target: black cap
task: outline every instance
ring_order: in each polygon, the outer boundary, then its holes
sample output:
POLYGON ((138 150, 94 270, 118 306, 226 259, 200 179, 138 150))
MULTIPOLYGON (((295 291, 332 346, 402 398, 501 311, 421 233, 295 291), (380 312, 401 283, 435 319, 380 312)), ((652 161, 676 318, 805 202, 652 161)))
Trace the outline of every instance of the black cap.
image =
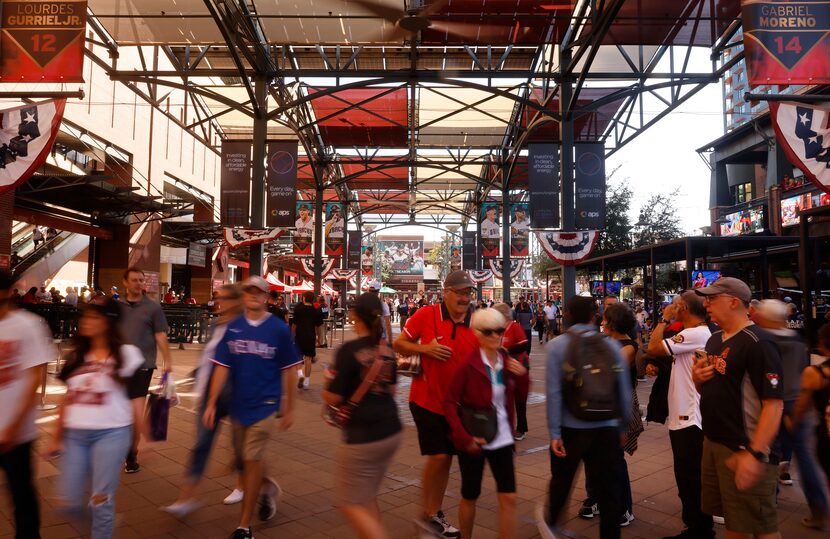
POLYGON ((381 301, 377 294, 368 293, 364 293, 358 296, 352 308, 357 316, 363 321, 367 323, 372 322, 383 315, 383 309, 381 301))

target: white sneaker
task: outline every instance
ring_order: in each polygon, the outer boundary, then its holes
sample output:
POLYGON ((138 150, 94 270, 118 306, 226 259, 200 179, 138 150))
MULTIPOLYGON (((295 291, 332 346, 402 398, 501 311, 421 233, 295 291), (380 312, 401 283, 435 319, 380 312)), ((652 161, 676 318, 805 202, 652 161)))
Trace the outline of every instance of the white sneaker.
POLYGON ((723 516, 721 516, 713 515, 713 523, 721 525, 725 525, 725 520, 723 516))
POLYGON ((234 488, 232 492, 223 500, 223 505, 231 505, 239 503, 243 500, 244 495, 244 491, 236 488, 234 488))
POLYGON ((310 385, 310 377, 308 377, 303 379, 303 389, 309 389, 310 385))
POLYGON ((189 499, 191 500, 177 501, 167 506, 164 506, 159 509, 165 512, 178 517, 183 517, 190 513, 202 505, 197 499, 189 499))

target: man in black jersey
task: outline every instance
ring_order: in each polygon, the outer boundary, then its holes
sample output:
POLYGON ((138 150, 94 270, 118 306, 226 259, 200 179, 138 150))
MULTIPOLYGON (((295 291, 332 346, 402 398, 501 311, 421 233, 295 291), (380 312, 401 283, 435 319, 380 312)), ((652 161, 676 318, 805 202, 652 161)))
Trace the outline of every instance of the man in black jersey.
POLYGON ((749 286, 737 279, 725 276, 707 287, 694 290, 704 298, 707 313, 721 329, 713 333, 693 367, 693 380, 701 396, 700 405, 704 438, 701 481, 702 489, 701 509, 707 514, 723 514, 728 538, 780 539, 775 499, 778 455, 773 446, 781 420, 783 407, 781 358, 772 336, 748 320, 748 307, 752 298, 749 286))

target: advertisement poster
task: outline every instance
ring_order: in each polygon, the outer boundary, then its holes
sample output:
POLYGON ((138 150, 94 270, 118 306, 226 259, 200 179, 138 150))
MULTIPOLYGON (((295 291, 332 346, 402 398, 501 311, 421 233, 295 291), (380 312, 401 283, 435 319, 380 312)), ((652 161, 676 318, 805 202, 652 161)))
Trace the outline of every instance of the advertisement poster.
POLYGON ((462 235, 463 248, 462 251, 462 257, 463 269, 468 270, 475 270, 476 268, 477 257, 476 246, 476 231, 464 231, 462 235))
POLYGON ((529 242, 530 220, 528 216, 527 203, 518 203, 512 205, 510 228, 510 251, 511 257, 525 257, 529 256, 529 242))
POLYGON ((606 214, 606 201, 605 190, 606 186, 605 169, 604 143, 592 143, 588 144, 577 144, 575 155, 575 229, 601 230, 605 228, 606 214))
POLYGON ((743 42, 750 86, 776 84, 788 85, 809 84, 830 84, 830 34, 830 0, 797 0, 788 2, 765 0, 742 0, 743 42))
POLYGON ((462 266, 462 249, 461 245, 450 245, 450 254, 449 259, 450 267, 450 271, 460 270, 462 266))
POLYGON ((528 166, 530 227, 534 229, 545 229, 558 228, 560 224, 560 177, 559 144, 528 144, 528 166))
POLYGON ((296 201, 296 210, 297 218, 294 224, 295 228, 292 235, 293 251, 294 255, 303 255, 305 256, 312 255, 313 238, 314 228, 313 203, 309 201, 296 201))
POLYGON ((83 83, 84 38, 87 18, 87 0, 4 0, 2 4, 0 48, 0 78, 1 82, 83 83))
POLYGON ((250 208, 251 148, 251 143, 243 141, 223 141, 221 148, 221 225, 229 227, 249 227, 250 208))
POLYGON ((374 267, 375 255, 373 246, 362 246, 361 262, 360 264, 361 268, 361 272, 364 277, 370 277, 374 275, 374 267))
POLYGON ((487 203, 482 205, 481 213, 480 217, 481 221, 481 231, 482 257, 500 257, 501 230, 501 226, 499 218, 499 208, 497 204, 493 203, 487 203))
POLYGON ((764 223, 764 207, 757 207, 725 215, 724 220, 720 225, 720 236, 734 236, 757 233, 763 232, 765 228, 764 223))
POLYGON ((424 263, 423 240, 399 240, 395 241, 377 241, 378 254, 380 261, 382 267, 387 267, 392 274, 404 276, 422 276, 424 271, 424 263))
POLYGON ((208 246, 190 241, 187 253, 187 265, 202 268, 206 267, 207 257, 207 247, 208 246))
POLYGON ((361 261, 361 232, 358 230, 348 231, 347 262, 347 267, 350 269, 356 269, 360 267, 361 261))
POLYGON ((295 215, 297 195, 296 185, 297 175, 297 142, 274 142, 268 144, 268 152, 266 174, 266 227, 273 228, 290 228, 295 221, 295 215))
POLYGON ((343 205, 338 202, 330 202, 326 203, 325 214, 324 232, 325 242, 325 256, 332 257, 338 257, 343 256, 345 236, 345 221, 343 209, 343 205))

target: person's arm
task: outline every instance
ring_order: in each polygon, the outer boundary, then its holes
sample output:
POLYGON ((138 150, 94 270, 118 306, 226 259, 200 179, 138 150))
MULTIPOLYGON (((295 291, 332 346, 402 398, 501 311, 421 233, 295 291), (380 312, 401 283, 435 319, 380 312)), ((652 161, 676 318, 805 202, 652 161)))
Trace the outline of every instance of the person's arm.
POLYGON ((27 418, 29 414, 29 410, 36 405, 36 400, 37 388, 41 381, 46 367, 44 364, 26 368, 23 374, 25 388, 20 399, 13 403, 7 403, 7 407, 3 410, 4 414, 10 414, 14 419, 4 430, 0 431, 0 453, 4 453, 13 447, 19 430, 23 423, 27 418))
POLYGON ((156 343, 161 353, 163 360, 165 372, 172 372, 172 356, 170 352, 169 344, 166 332, 160 332, 155 334, 156 343))
POLYGON ((776 399, 764 399, 761 404, 761 411, 755 431, 747 448, 749 451, 743 451, 736 453, 727 461, 727 465, 734 470, 736 487, 740 490, 747 490, 757 483, 764 471, 764 463, 755 458, 750 451, 758 452, 769 454, 770 447, 774 441, 781 423, 783 408, 783 401, 776 399))
POLYGON ((449 427, 449 436, 456 448, 467 453, 479 453, 485 440, 475 438, 470 435, 463 426, 459 414, 458 409, 461 404, 468 374, 468 367, 464 365, 456 371, 447 389, 444 401, 444 407, 445 417, 449 427))
POLYGON ((206 427, 210 429, 214 429, 216 422, 216 402, 226 383, 231 369, 226 365, 214 361, 214 367, 209 390, 205 405, 205 410, 203 416, 203 422, 206 427))
POLYGON ((546 365, 547 420, 548 424, 551 448, 556 456, 563 458, 566 454, 561 432, 563 404, 562 385, 562 353, 563 340, 557 339, 549 350, 546 365))
POLYGON ((627 429, 627 423, 624 418, 628 416, 628 411, 632 409, 632 403, 633 399, 632 394, 631 379, 629 373, 629 364, 621 348, 616 347, 616 353, 619 367, 621 367, 617 375, 620 401, 620 409, 623 413, 622 417, 619 422, 619 429, 621 433, 625 433, 627 429))
POLYGON ((813 392, 821 388, 821 376, 814 368, 808 367, 802 372, 801 379, 801 384, 799 396, 790 414, 785 420, 785 425, 790 431, 800 423, 803 417, 811 407, 811 403, 813 392))
POLYGON ((668 357, 671 355, 664 342, 664 331, 668 324, 664 321, 657 323, 653 330, 646 349, 647 354, 654 357, 668 357))

